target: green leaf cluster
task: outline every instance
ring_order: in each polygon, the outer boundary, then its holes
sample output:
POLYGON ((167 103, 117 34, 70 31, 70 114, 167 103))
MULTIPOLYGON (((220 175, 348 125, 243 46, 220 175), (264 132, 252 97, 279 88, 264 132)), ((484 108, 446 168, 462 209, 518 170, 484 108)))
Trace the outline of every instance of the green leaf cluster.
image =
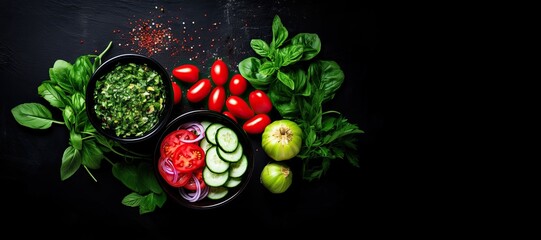
POLYGON ((303 159, 303 179, 311 181, 322 177, 330 167, 331 159, 346 159, 352 166, 359 167, 356 142, 358 133, 364 133, 354 124, 350 123, 337 111, 323 111, 323 104, 333 99, 337 91, 341 86, 346 77, 337 62, 330 60, 321 60, 316 58, 321 49, 321 42, 319 36, 314 33, 299 33, 289 39, 289 31, 283 26, 280 18, 277 14, 272 21, 272 39, 270 43, 260 39, 252 39, 250 43, 253 50, 260 57, 249 57, 239 62, 239 71, 250 83, 254 88, 266 91, 270 98, 274 107, 283 118, 297 122, 303 131, 303 144, 300 152, 297 157, 303 159))
POLYGON ((128 206, 139 206, 141 214, 153 211, 157 205, 161 207, 165 201, 166 196, 158 185, 147 162, 142 162, 137 166, 145 166, 137 171, 132 171, 130 167, 124 166, 119 163, 114 163, 107 157, 107 153, 113 153, 134 164, 131 160, 136 159, 148 160, 149 156, 131 151, 122 145, 106 138, 97 132, 87 117, 85 97, 87 85, 92 75, 101 64, 102 56, 113 46, 111 41, 100 55, 80 55, 73 64, 61 59, 55 61, 53 65, 49 70, 49 79, 42 82, 38 87, 38 94, 48 102, 50 106, 59 109, 62 114, 62 120, 56 120, 49 109, 43 104, 35 102, 19 104, 11 109, 12 115, 20 125, 34 129, 49 129, 53 123, 65 125, 69 132, 69 139, 68 146, 63 152, 59 178, 63 181, 68 179, 76 173, 79 169, 84 168, 94 181, 97 181, 90 171, 100 169, 103 158, 113 165, 113 174, 129 188, 133 190, 132 194, 126 196, 122 203, 128 206), (143 184, 137 183, 137 187, 129 180, 133 178, 139 179, 143 184), (136 204, 134 199, 139 199, 136 204))

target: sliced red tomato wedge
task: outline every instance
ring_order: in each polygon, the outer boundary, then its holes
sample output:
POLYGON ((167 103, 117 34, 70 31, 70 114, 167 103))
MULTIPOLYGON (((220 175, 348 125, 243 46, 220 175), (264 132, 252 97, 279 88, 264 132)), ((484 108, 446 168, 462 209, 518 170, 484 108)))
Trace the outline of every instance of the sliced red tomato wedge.
POLYGON ((160 174, 165 181, 170 185, 174 187, 181 187, 185 186, 188 182, 191 178, 193 183, 192 173, 180 173, 174 168, 170 158, 162 157, 161 157, 158 163, 158 169, 160 174))
MULTIPOLYGON (((202 172, 203 174, 203 167, 202 167, 192 171, 193 175, 195 175, 198 180, 200 185, 200 189, 204 189, 206 186, 205 181, 204 183, 202 172)), ((183 187, 188 190, 195 191, 196 191, 197 187, 196 182, 195 182, 193 177, 191 177, 188 181, 183 187)))
POLYGON ((182 142, 182 140, 192 140, 198 137, 192 132, 188 130, 184 129, 178 129, 168 134, 162 141, 160 147, 161 156, 164 157, 173 157, 173 155, 177 149, 177 148, 186 143, 182 142))
POLYGON ((173 155, 172 160, 174 166, 176 170, 180 173, 189 173, 199 168, 202 168, 205 164, 205 153, 203 149, 199 145, 195 143, 184 143, 176 149, 173 155))

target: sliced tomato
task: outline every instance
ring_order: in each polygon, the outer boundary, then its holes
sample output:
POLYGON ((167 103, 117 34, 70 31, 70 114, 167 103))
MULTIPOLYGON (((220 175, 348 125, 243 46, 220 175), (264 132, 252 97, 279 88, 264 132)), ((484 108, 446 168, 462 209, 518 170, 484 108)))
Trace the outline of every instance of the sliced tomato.
POLYGON ((185 143, 178 147, 175 151, 172 158, 173 164, 177 171, 181 173, 188 173, 204 166, 205 162, 205 153, 203 149, 199 145, 195 143, 185 143))
POLYGON ((172 162, 166 163, 163 162, 166 161, 171 161, 170 158, 162 157, 161 157, 158 163, 158 168, 159 172, 162 177, 170 186, 177 187, 182 187, 186 185, 191 178, 192 180, 192 174, 190 173, 183 173, 175 172, 175 170, 173 170, 173 166, 172 162), (169 166, 165 166, 169 164, 171 165, 169 166))
POLYGON ((188 130, 184 129, 178 129, 168 134, 162 141, 160 147, 161 156, 166 157, 172 157, 175 152, 177 148, 186 143, 182 142, 182 139, 187 140, 192 140, 198 137, 192 132, 188 130))
MULTIPOLYGON (((192 174, 196 176, 197 180, 198 180, 200 185, 200 189, 202 189, 206 187, 206 185, 203 179, 202 173, 203 171, 203 167, 202 167, 192 171, 192 174)), ((196 182, 195 182, 193 177, 190 177, 190 178, 186 184, 183 187, 188 190, 195 191, 197 188, 196 182)), ((190 176, 192 175, 190 174, 189 174, 190 176)))

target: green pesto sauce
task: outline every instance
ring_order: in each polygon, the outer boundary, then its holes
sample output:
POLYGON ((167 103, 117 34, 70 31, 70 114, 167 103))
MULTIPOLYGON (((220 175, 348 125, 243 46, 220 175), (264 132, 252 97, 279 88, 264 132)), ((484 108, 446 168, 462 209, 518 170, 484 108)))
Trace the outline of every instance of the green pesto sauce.
POLYGON ((118 137, 126 138, 142 136, 157 124, 160 116, 165 107, 166 95, 163 80, 158 72, 152 69, 145 64, 127 63, 129 64, 119 64, 110 72, 100 78, 96 83, 96 87, 93 95, 95 103, 94 109, 99 119, 101 119, 103 128, 113 130, 118 137))

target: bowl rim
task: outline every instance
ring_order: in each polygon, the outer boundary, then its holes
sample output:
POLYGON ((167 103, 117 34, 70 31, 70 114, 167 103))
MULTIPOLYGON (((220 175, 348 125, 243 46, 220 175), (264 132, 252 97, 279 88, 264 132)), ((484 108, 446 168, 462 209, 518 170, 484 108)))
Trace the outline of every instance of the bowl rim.
POLYGON ((238 124, 228 117, 218 112, 204 109, 197 109, 188 111, 181 114, 170 121, 159 136, 154 149, 153 160, 153 165, 154 173, 160 185, 166 194, 176 202, 185 207, 198 210, 214 209, 227 204, 231 202, 239 196, 246 188, 250 183, 255 166, 254 157, 254 149, 251 140, 247 134, 238 124), (227 126, 233 128, 236 133, 241 135, 240 138, 243 143, 247 145, 244 151, 248 160, 248 169, 241 184, 232 189, 236 189, 234 193, 230 193, 226 197, 219 200, 214 200, 206 199, 196 202, 190 202, 184 199, 177 193, 176 194, 172 191, 178 191, 178 188, 169 186, 161 176, 157 167, 160 156, 160 149, 161 141, 166 135, 172 131, 172 128, 179 126, 184 123, 182 120, 188 118, 197 118, 201 119, 208 118, 215 118, 220 119, 220 122, 225 122, 227 126))
POLYGON ((132 143, 144 141, 156 135, 166 127, 173 110, 173 98, 174 100, 172 85, 170 84, 164 84, 171 80, 169 73, 156 59, 141 54, 131 53, 126 53, 114 56, 102 63, 94 72, 90 78, 86 88, 86 94, 85 98, 86 108, 86 112, 89 120, 95 129, 101 134, 110 139, 124 143, 132 143), (102 128, 101 123, 98 119, 93 108, 95 104, 93 97, 95 89, 96 83, 100 77, 109 72, 118 62, 122 62, 127 63, 131 62, 142 63, 147 63, 153 69, 157 71, 162 77, 167 97, 164 111, 160 117, 160 121, 151 129, 143 135, 138 137, 133 137, 123 138, 118 136, 111 131, 102 128))

